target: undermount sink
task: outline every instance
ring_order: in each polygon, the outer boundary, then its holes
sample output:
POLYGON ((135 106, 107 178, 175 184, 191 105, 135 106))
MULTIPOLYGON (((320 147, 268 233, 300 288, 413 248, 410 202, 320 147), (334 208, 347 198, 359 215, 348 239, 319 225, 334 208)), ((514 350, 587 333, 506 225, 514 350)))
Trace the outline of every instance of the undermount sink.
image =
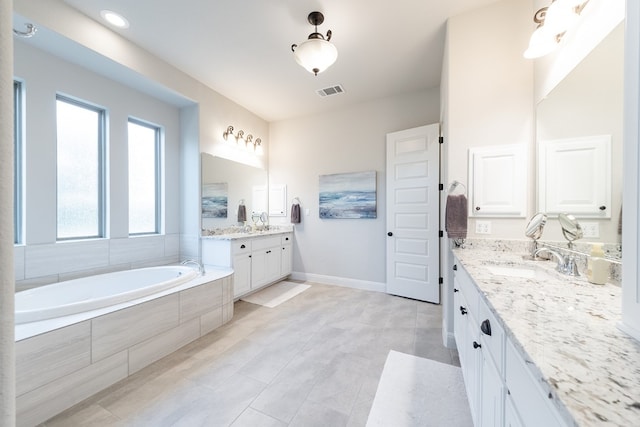
POLYGON ((550 273, 539 269, 518 267, 492 266, 486 266, 487 270, 493 275, 510 277, 524 278, 535 279, 545 279, 551 277, 550 273))

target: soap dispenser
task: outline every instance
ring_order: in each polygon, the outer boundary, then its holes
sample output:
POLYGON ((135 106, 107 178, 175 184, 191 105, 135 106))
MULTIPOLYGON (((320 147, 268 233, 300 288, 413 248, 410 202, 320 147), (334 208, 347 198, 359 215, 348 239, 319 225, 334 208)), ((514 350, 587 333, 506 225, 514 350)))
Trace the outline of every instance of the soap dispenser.
POLYGON ((604 284, 607 282, 608 276, 609 263, 604 259, 604 254, 601 243, 594 243, 591 248, 591 252, 587 262, 587 277, 588 281, 594 284, 604 284))

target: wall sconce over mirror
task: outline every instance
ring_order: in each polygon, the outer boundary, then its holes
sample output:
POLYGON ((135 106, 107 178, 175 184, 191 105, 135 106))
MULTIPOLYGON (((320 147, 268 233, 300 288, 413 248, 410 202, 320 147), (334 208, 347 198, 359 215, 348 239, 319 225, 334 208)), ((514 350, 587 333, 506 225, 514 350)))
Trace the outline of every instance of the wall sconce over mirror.
POLYGON ((259 155, 263 155, 263 149, 261 144, 262 142, 261 138, 257 138, 254 140, 253 134, 247 134, 245 138, 245 132, 242 130, 238 130, 236 134, 233 134, 234 130, 234 126, 229 125, 223 133, 222 136, 225 141, 229 142, 230 137, 234 137, 236 145, 238 149, 249 151, 253 150, 255 154, 259 155))
POLYGON ((589 0, 553 0, 551 4, 538 10, 534 15, 533 19, 537 26, 532 35, 527 49, 524 53, 524 57, 529 59, 538 58, 547 55, 557 48, 566 32, 576 25, 580 15, 589 0))

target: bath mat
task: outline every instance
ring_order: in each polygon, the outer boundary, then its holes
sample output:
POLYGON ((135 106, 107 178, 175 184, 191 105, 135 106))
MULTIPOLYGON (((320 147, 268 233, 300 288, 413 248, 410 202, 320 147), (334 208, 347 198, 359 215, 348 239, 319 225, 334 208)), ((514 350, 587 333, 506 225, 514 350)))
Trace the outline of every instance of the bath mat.
POLYGON ((388 354, 368 418, 367 427, 395 427, 428 426, 469 427, 473 425, 461 370, 460 368, 431 360, 393 351, 388 354))
POLYGON ((290 299, 311 287, 309 285, 285 281, 281 281, 270 286, 258 292, 241 298, 241 300, 251 303, 273 308, 290 299))

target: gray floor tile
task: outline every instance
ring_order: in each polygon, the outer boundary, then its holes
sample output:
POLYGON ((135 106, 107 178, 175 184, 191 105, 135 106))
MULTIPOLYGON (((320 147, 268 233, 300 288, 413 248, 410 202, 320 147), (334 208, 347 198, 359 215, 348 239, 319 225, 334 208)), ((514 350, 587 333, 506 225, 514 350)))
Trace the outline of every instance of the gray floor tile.
POLYGON ((459 366, 458 352, 442 347, 442 306, 384 294, 331 286, 314 284, 311 288, 284 304, 272 309, 241 301, 235 302, 233 319, 227 324, 47 422, 47 426, 89 425, 104 426, 267 426, 365 426, 388 352, 394 350, 459 366))

